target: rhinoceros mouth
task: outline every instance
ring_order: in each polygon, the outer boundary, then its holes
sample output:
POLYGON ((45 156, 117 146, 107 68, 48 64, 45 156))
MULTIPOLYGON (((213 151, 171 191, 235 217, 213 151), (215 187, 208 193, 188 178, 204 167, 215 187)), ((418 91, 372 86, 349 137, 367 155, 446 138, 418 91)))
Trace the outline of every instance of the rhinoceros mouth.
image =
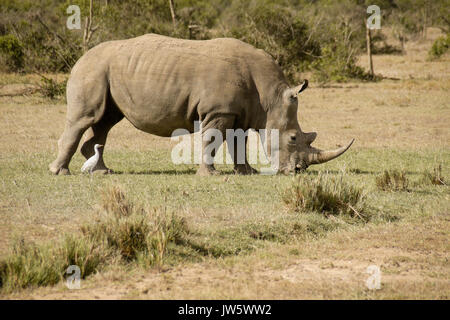
POLYGON ((300 173, 305 171, 309 166, 305 161, 302 161, 296 165, 294 170, 296 174, 300 173))

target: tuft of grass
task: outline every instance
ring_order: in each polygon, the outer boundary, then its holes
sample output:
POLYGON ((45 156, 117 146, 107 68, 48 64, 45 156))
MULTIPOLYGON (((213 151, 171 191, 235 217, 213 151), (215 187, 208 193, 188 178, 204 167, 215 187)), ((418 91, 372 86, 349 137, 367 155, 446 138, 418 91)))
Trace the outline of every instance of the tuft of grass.
POLYGON ((433 168, 433 172, 425 171, 423 175, 423 179, 422 179, 424 183, 430 183, 433 185, 446 185, 444 177, 442 173, 442 167, 440 163, 439 165, 433 168))
POLYGON ((71 265, 79 266, 81 274, 80 275, 83 279, 88 276, 97 272, 98 270, 107 260, 110 256, 112 254, 101 245, 81 236, 71 235, 66 235, 62 242, 60 250, 60 254, 63 258, 64 269, 71 265))
POLYGON ((133 212, 134 207, 132 202, 129 201, 120 186, 116 185, 112 185, 106 189, 101 191, 101 207, 106 213, 116 217, 130 216, 133 212))
POLYGON ((80 276, 84 278, 96 272, 118 255, 123 262, 136 262, 141 266, 146 267, 163 264, 170 246, 182 242, 182 238, 187 232, 185 221, 174 214, 170 214, 163 210, 147 210, 141 209, 129 202, 124 193, 118 186, 112 186, 103 193, 101 207, 102 205, 104 215, 94 223, 88 224, 81 227, 82 235, 67 235, 56 246, 50 243, 37 245, 20 240, 14 244, 10 255, 0 262, 0 288, 6 292, 28 287, 54 285, 63 279, 66 270, 71 264, 79 267, 81 272, 80 276))
POLYGON ((404 171, 392 170, 385 170, 382 175, 377 176, 375 179, 377 188, 383 191, 408 191, 408 187, 409 181, 404 171))
POLYGON ((95 224, 88 224, 82 227, 81 229, 85 237, 97 243, 104 243, 107 248, 117 252, 123 260, 127 262, 136 261, 147 266, 160 265, 163 263, 169 244, 179 242, 183 235, 187 233, 187 228, 184 219, 177 217, 174 213, 170 214, 164 210, 159 210, 155 209, 151 210, 140 208, 131 203, 126 197, 124 192, 117 186, 113 186, 106 189, 102 195, 102 202, 101 206, 104 210, 105 215, 95 224))
POLYGON ((359 218, 367 222, 369 216, 366 209, 365 195, 362 190, 347 183, 342 176, 336 177, 326 174, 320 174, 316 177, 306 176, 298 176, 292 186, 285 190, 282 196, 283 202, 296 212, 304 212, 313 211, 329 215, 338 215, 344 217, 359 218))
POLYGON ((55 247, 50 243, 41 244, 27 243, 23 239, 17 240, 13 245, 11 254, 0 262, 0 288, 7 292, 28 287, 32 287, 54 285, 63 279, 66 269, 71 265, 77 265, 80 269, 82 278, 94 273, 101 264, 106 261, 107 254, 103 248, 85 238, 69 235, 64 238, 62 242, 55 247))
POLYGON ((2 290, 9 292, 16 289, 20 289, 33 286, 39 286, 52 285, 57 283, 62 279, 63 263, 58 254, 48 245, 37 246, 31 243, 27 243, 22 239, 16 241, 13 245, 11 254, 1 262, 0 273, 0 281, 2 290))

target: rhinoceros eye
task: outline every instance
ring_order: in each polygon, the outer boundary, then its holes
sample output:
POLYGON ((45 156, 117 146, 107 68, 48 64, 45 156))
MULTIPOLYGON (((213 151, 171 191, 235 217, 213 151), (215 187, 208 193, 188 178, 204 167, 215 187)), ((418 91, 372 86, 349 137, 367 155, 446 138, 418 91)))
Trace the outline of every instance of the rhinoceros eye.
POLYGON ((294 142, 295 144, 296 140, 296 135, 292 135, 291 137, 290 135, 290 142, 294 142))

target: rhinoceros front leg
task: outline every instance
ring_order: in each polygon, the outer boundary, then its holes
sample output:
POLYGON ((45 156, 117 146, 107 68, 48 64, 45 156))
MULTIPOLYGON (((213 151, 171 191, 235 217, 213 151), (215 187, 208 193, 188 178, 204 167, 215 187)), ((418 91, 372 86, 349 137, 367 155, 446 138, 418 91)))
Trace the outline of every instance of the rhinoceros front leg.
POLYGON ((233 144, 233 149, 235 150, 231 150, 231 145, 227 143, 229 151, 233 158, 234 166, 234 172, 237 174, 247 175, 250 174, 257 174, 258 172, 257 170, 251 167, 247 160, 247 147, 248 137, 245 137, 245 143, 244 147, 238 146, 239 140, 237 139, 236 138, 233 144), (240 155, 239 156, 239 152, 241 152, 244 154, 240 155), (244 163, 241 163, 243 159, 244 163))
POLYGON ((202 123, 202 161, 196 175, 205 176, 220 174, 215 168, 213 162, 216 152, 225 139, 226 129, 232 129, 234 124, 235 119, 235 115, 222 115, 207 116, 202 123))

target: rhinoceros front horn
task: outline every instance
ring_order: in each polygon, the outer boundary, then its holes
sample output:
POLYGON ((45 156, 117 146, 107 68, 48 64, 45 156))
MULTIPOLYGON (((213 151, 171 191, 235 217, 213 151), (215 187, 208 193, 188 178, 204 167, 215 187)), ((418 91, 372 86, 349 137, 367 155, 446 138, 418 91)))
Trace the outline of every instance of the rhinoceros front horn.
POLYGON ((353 138, 350 143, 347 146, 339 148, 334 150, 324 151, 313 148, 307 157, 307 161, 308 165, 315 164, 320 164, 329 161, 338 157, 348 150, 355 140, 353 138))

